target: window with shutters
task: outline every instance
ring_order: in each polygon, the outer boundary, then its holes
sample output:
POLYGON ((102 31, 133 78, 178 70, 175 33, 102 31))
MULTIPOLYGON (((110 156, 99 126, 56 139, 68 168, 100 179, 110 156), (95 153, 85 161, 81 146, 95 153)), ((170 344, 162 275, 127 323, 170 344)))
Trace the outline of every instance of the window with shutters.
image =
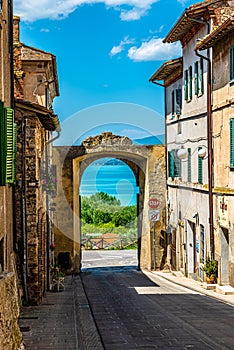
POLYGON ((188 154, 187 169, 187 181, 190 182, 191 182, 191 148, 188 148, 188 154))
POLYGON ((230 80, 231 82, 234 81, 234 46, 231 46, 230 51, 230 80))
POLYGON ((176 177, 180 177, 181 175, 181 160, 177 157, 176 150, 172 150, 168 152, 168 161, 169 177, 173 177, 172 178, 176 177))
POLYGON ((234 168, 234 118, 233 118, 231 119, 230 120, 230 168, 234 168))
POLYGON ((15 167, 16 159, 16 125, 14 122, 14 111, 10 108, 4 108, 2 101, 0 104, 0 142, 1 146, 0 157, 1 165, 0 184, 3 186, 7 184, 15 184, 16 171, 15 167))
POLYGON ((198 95, 199 93, 199 84, 198 69, 198 62, 197 60, 194 64, 194 87, 195 95, 198 95))
MULTIPOLYGON (((203 160, 198 154, 198 183, 201 184, 203 183, 203 160)), ((203 147, 198 147, 198 151, 199 150, 203 147)))

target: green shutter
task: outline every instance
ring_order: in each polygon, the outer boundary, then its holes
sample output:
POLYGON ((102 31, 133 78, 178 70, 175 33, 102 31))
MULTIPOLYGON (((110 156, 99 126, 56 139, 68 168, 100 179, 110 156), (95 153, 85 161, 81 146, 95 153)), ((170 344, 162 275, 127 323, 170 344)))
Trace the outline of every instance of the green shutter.
POLYGON ((181 159, 178 158, 176 154, 176 151, 174 151, 174 176, 176 177, 180 177, 181 175, 181 159))
POLYGON ((172 116, 174 116, 175 112, 175 94, 174 89, 171 94, 171 98, 172 108, 172 116))
POLYGON ((188 172, 187 177, 187 181, 190 182, 191 182, 191 148, 188 148, 188 161, 187 166, 188 166, 187 170, 188 172))
POLYGON ((6 184, 6 146, 5 127, 5 118, 4 107, 3 102, 0 101, 0 185, 3 186, 6 184))
MULTIPOLYGON (((201 157, 199 155, 198 158, 198 183, 201 184, 203 183, 203 161, 201 157)), ((198 147, 198 151, 199 150, 203 147, 198 147)))
POLYGON ((204 73, 203 62, 203 58, 200 58, 200 91, 202 95, 204 92, 204 73))
POLYGON ((13 137, 14 131, 13 132, 14 126, 14 111, 10 108, 5 108, 5 122, 6 130, 5 128, 6 134, 6 183, 10 184, 14 183, 13 174, 13 168, 14 148, 14 135, 13 137))
POLYGON ((189 69, 189 97, 191 101, 192 98, 192 66, 190 66, 189 69))
POLYGON ((16 162, 17 146, 17 124, 15 123, 13 123, 13 155, 12 170, 13 168, 12 173, 12 180, 15 185, 16 179, 16 162))
POLYGON ((169 173, 169 177, 174 177, 174 150, 170 151, 168 153, 168 165, 169 173))
POLYGON ((233 168, 234 166, 234 119, 230 119, 230 167, 233 168))
POLYGON ((195 95, 198 95, 199 93, 199 88, 198 73, 198 62, 197 60, 194 64, 194 81, 195 95))
POLYGON ((184 75, 184 87, 185 99, 187 102, 188 98, 188 70, 185 70, 184 75))

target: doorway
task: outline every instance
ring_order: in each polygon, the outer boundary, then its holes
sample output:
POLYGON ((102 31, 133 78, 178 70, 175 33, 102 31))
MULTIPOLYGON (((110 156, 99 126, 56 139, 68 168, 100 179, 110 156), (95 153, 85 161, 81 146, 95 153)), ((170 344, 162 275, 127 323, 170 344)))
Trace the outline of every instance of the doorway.
POLYGON ((228 229, 224 228, 225 227, 220 227, 220 242, 221 252, 220 271, 220 281, 221 285, 225 285, 229 284, 229 233, 228 229))
POLYGON ((187 230, 187 254, 188 274, 194 274, 196 269, 196 252, 195 247, 196 249, 196 243, 195 239, 196 235, 196 226, 194 222, 188 221, 187 230))

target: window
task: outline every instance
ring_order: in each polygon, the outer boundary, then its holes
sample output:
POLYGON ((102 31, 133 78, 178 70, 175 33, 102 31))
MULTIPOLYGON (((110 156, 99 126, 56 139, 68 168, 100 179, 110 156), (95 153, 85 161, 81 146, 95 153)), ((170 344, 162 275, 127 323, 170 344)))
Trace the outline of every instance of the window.
POLYGON ((181 114, 182 104, 182 92, 181 88, 177 89, 176 90, 176 114, 179 115, 181 114))
POLYGON ((188 148, 188 154, 187 169, 187 181, 190 182, 191 182, 191 148, 188 148))
MULTIPOLYGON (((203 160, 198 154, 198 183, 201 184, 203 183, 203 160)), ((199 147, 198 150, 199 150, 203 147, 199 147)))
POLYGON ((195 95, 198 95, 199 93, 199 86, 198 71, 198 62, 197 60, 194 64, 194 85, 195 95))
POLYGON ((234 119, 230 119, 230 167, 233 168, 234 168, 234 119))
POLYGON ((180 177, 181 175, 181 160, 177 157, 176 150, 172 150, 168 152, 168 161, 169 177, 180 177))
POLYGON ((230 51, 230 81, 233 81, 234 79, 234 46, 231 46, 230 51))
POLYGON ((15 167, 16 159, 16 125, 14 122, 14 111, 10 108, 4 108, 3 104, 4 103, 0 102, 0 150, 1 148, 0 155, 0 165, 1 169, 0 178, 0 185, 12 184, 15 183, 15 176, 16 171, 15 167))
POLYGON ((172 116, 177 115, 181 115, 182 103, 182 92, 181 88, 179 88, 177 89, 172 91, 171 96, 172 115, 172 116))

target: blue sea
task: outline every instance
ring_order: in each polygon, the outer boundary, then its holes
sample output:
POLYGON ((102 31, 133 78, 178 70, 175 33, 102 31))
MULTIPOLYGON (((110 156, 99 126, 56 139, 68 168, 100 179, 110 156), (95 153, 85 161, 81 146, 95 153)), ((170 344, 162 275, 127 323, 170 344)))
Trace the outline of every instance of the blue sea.
POLYGON ((131 169, 123 162, 117 160, 106 158, 105 160, 103 159, 93 162, 85 171, 82 177, 80 192, 81 196, 89 196, 97 192, 104 192, 110 195, 114 196, 121 201, 121 205, 125 206, 130 205, 136 205, 136 196, 138 192, 138 187, 136 186, 136 182, 135 177, 131 169))

